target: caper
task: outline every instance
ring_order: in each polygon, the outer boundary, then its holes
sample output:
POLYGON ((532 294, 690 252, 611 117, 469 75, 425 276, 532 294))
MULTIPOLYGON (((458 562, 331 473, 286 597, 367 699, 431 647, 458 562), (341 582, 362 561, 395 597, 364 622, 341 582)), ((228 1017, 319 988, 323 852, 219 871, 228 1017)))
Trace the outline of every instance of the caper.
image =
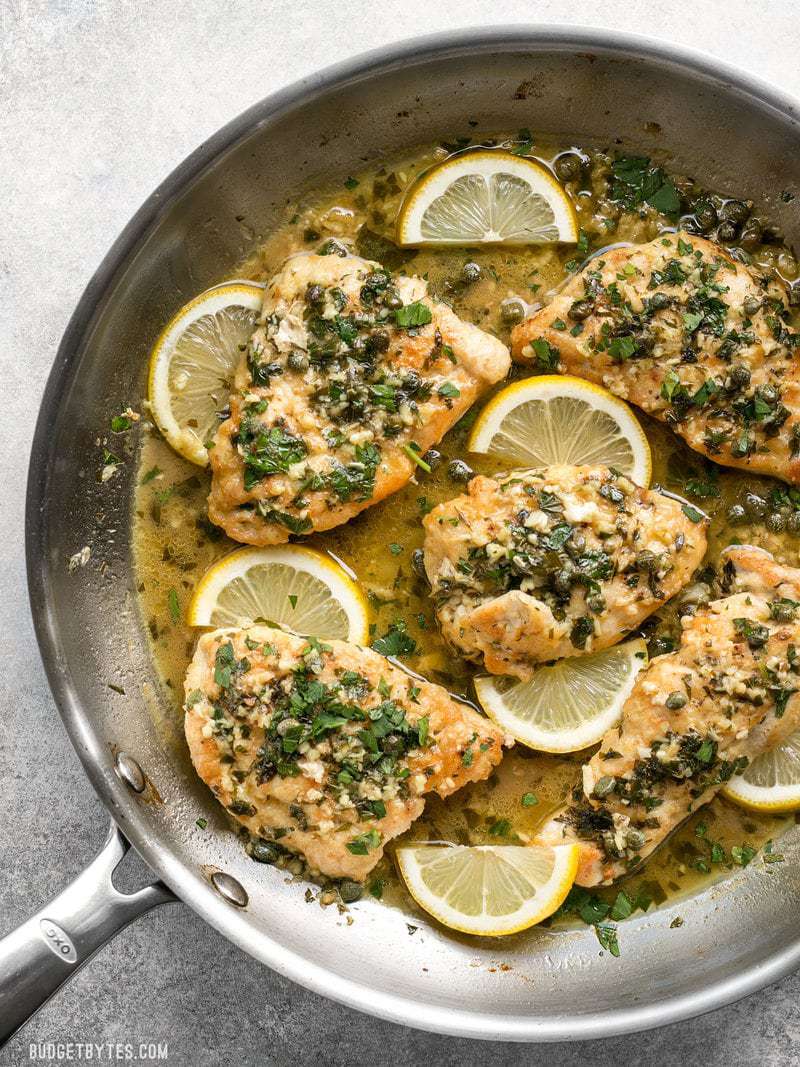
POLYGON ((643 848, 646 842, 646 837, 643 832, 635 828, 629 828, 626 832, 625 836, 626 846, 633 851, 638 851, 643 848))
POLYGON ((769 531, 775 533, 781 533, 786 529, 787 519, 785 515, 779 511, 773 511, 767 516, 765 524, 769 531))
POLYGON ((746 221, 750 214, 750 208, 747 203, 740 200, 731 199, 725 202, 719 209, 719 217, 722 221, 735 223, 740 225, 746 221))
POLYGON ((347 879, 340 882, 338 886, 339 895, 343 903, 352 903, 357 901, 363 896, 363 884, 347 879))
POLYGON ((654 552, 644 549, 637 553, 636 560, 636 566, 639 571, 649 571, 654 568, 656 560, 656 556, 654 552))
POLYGON ((788 302, 790 307, 795 307, 800 306, 800 283, 795 283, 789 287, 788 296, 788 302))
POLYGON ((520 300, 514 298, 502 302, 500 311, 502 321, 508 325, 512 325, 521 322, 525 317, 525 308, 520 300))
POLYGON ((329 255, 336 255, 340 257, 346 257, 349 253, 348 248, 340 241, 335 238, 330 238, 323 243, 317 254, 324 256, 329 255))
POLYGON ((383 352, 387 351, 389 347, 390 341, 389 335, 385 331, 377 330, 370 335, 366 342, 366 350, 371 354, 383 352))
POLYGON ((795 533, 800 533, 800 511, 793 511, 789 516, 787 520, 787 527, 790 532, 795 533))
POLYGON ((758 220, 751 218, 743 225, 740 235, 739 242, 741 246, 747 249, 753 249, 761 242, 762 234, 762 227, 758 220))
POLYGON ((671 691, 668 695, 665 701, 665 706, 670 710, 677 710, 685 706, 688 703, 686 695, 678 691, 671 691))
POLYGON ((595 783, 593 790, 593 795, 599 798, 606 797, 615 790, 616 784, 615 778, 610 776, 603 776, 595 783))
POLYGON ((427 575, 424 563, 424 552, 421 548, 417 548, 412 552, 411 559, 411 565, 414 572, 417 576, 424 580, 427 580, 427 575))
POLYGON ((437 469, 440 465, 442 461, 442 455, 438 450, 430 449, 423 454, 422 459, 433 470, 437 469))
POLYGON ((713 204, 708 200, 698 200, 694 205, 694 217, 701 232, 709 232, 717 225, 718 219, 718 214, 713 204))
POLYGON ((251 847, 250 853, 252 858, 256 861, 261 863, 274 864, 279 859, 280 853, 278 846, 272 843, 259 838, 251 847))
POLYGON ((566 597, 569 596, 571 590, 573 577, 573 569, 570 567, 565 567, 556 572, 553 578, 553 588, 558 595, 566 597))
POLYGON ((364 280, 365 286, 376 291, 381 291, 386 288, 390 280, 389 275, 384 271, 380 270, 369 273, 364 280))
POLYGON ((736 390, 745 388, 749 385, 751 378, 750 370, 745 366, 741 364, 733 364, 730 369, 726 384, 730 383, 730 388, 736 390))
POLYGON ((728 521, 734 524, 741 524, 747 522, 747 514, 745 509, 742 505, 737 503, 730 506, 727 513, 728 521))
POLYGON ((575 153, 566 152, 557 157, 554 162, 554 167, 557 177, 564 182, 575 180, 580 176, 583 164, 581 157, 575 153))
POLYGON ((749 293, 744 299, 742 305, 744 313, 749 317, 751 317, 758 312, 762 305, 758 297, 749 293))
POLYGON ((785 623, 793 621, 796 617, 796 608, 793 602, 789 600, 775 600, 770 605, 770 610, 771 616, 776 622, 785 623))
POLYGON ((447 470, 448 476, 452 481, 464 483, 468 482, 473 476, 474 472, 467 463, 460 459, 456 459, 449 462, 447 470))
POLYGON ((306 353, 299 350, 292 350, 287 357, 287 364, 290 369, 297 372, 303 372, 309 367, 309 359, 306 353))
POLYGON ((310 284, 307 288, 305 296, 306 302, 312 305, 317 305, 321 304, 324 298, 324 287, 318 284, 310 284))
POLYGON ((768 506, 765 498, 754 492, 749 492, 745 495, 744 502, 744 506, 750 516, 758 518, 762 518, 766 515, 768 506))
POLYGON ((757 389, 756 392, 770 407, 774 407, 780 398, 780 394, 777 388, 771 384, 764 384, 757 389))
POLYGON ((479 264, 472 261, 468 261, 461 267, 461 279, 464 284, 473 284, 479 280, 482 272, 479 264))
POLYGON ((590 300, 584 299, 573 302, 568 312, 568 317, 574 321, 582 321, 589 317, 593 311, 593 304, 590 300))
POLYGON ((736 240, 738 233, 738 229, 735 223, 728 221, 720 223, 716 232, 718 242, 729 243, 736 240))
POLYGON ((397 310, 403 306, 403 301, 395 289, 387 289, 383 296, 382 301, 384 306, 391 310, 397 310))
POLYGON ((648 299, 647 305, 650 310, 661 310, 669 306, 671 302, 671 298, 665 293, 661 292, 653 293, 653 296, 648 299))

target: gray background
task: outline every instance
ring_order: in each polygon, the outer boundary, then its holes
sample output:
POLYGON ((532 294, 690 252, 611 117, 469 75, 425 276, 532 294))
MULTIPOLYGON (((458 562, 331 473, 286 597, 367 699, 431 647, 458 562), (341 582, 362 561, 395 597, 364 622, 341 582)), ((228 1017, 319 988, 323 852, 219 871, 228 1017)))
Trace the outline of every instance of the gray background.
MULTIPOLYGON (((664 0, 602 0, 592 3, 509 0, 251 0, 228 5, 217 0, 53 0, 49 3, 0 0, 0 397, 0 482, 4 495, 0 516, 0 632, 4 635, 0 673, 0 796, 0 935, 38 908, 84 866, 103 841, 107 820, 60 725, 38 657, 25 589, 23 522, 24 474, 39 396, 69 314, 104 252, 140 203, 182 158, 229 119, 272 90, 350 54, 403 38, 449 28, 528 21, 600 25, 658 36, 710 51, 800 94, 796 4, 789 0, 707 0, 702 4, 664 0)), ((146 916, 110 945, 0 1054, 0 1063, 27 1064, 30 1041, 169 1041, 169 1065, 398 1064, 520 1064, 699 1064, 800 1064, 800 977, 796 976, 712 1016, 627 1038, 545 1047, 478 1043, 424 1034, 373 1020, 317 997, 262 968, 181 905, 146 916)))

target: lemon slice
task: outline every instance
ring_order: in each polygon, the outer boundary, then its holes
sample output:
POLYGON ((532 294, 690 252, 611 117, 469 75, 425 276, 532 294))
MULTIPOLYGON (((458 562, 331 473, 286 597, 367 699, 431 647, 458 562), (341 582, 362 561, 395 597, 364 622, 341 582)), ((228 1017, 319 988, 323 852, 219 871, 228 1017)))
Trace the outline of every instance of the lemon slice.
POLYGON ((800 809, 800 731, 796 731, 782 744, 756 758, 741 775, 734 776, 723 788, 723 794, 743 807, 751 810, 778 813, 800 809))
POLYGON ((560 242, 575 243, 579 236, 576 214, 568 195, 547 167, 538 162, 498 150, 476 150, 458 155, 426 171, 412 187, 402 205, 397 222, 397 243, 401 245, 472 245, 486 243, 518 245, 560 242))
POLYGON ((244 548, 235 551, 212 566, 197 586, 188 609, 187 621, 190 626, 217 627, 236 626, 258 621, 289 628, 296 633, 326 639, 340 639, 363 645, 368 643, 369 617, 366 599, 358 585, 333 557, 303 546, 287 545, 262 548, 244 548))
POLYGON ((534 749, 554 753, 580 751, 600 741, 608 729, 617 723, 640 670, 647 662, 646 643, 640 639, 633 640, 589 655, 562 659, 553 665, 538 668, 530 682, 503 676, 478 676, 474 681, 479 702, 490 717, 517 740, 534 749))
POLYGON ((468 443, 469 450, 493 455, 518 467, 541 468, 556 464, 603 465, 615 468, 643 487, 649 486, 652 468, 650 448, 643 429, 627 404, 599 386, 575 377, 545 374, 511 384, 496 395, 483 410, 474 425, 468 443))
POLYGON ((256 283, 235 282, 214 286, 183 307, 166 326, 155 345, 150 358, 148 390, 151 411, 157 426, 172 447, 187 460, 202 466, 208 463, 207 441, 212 437, 218 424, 217 413, 226 405, 234 373, 253 330, 263 298, 263 288, 256 283))
POLYGON ((402 876, 410 893, 418 904, 447 927, 466 933, 487 936, 502 936, 523 930, 550 916, 564 901, 576 877, 580 847, 574 844, 555 846, 460 846, 420 845, 397 848, 396 856, 402 876))

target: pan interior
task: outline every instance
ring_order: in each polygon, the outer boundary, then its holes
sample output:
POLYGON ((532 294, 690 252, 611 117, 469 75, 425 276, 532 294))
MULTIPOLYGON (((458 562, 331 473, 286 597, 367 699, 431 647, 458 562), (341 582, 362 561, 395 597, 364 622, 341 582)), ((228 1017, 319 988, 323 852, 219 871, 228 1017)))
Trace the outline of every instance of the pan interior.
POLYGON ((494 942, 446 935, 433 926, 366 899, 345 915, 304 902, 302 890, 279 871, 249 861, 188 762, 170 704, 155 675, 136 599, 130 544, 135 455, 117 447, 122 462, 107 483, 98 479, 109 418, 143 395, 148 352, 161 326, 189 298, 227 275, 276 224, 288 199, 417 145, 457 137, 471 119, 486 133, 526 127, 548 137, 670 155, 672 166, 714 188, 748 198, 796 240, 795 212, 776 193, 800 189, 797 123, 786 113, 722 78, 623 42, 589 48, 585 40, 543 34, 536 40, 501 33, 482 42, 426 46, 273 98, 242 117, 178 170, 131 224, 93 282, 68 330, 45 397, 32 458, 29 506, 31 592, 46 664, 66 723, 93 780, 126 833, 167 881, 208 919, 258 958, 321 992, 413 1025, 490 1037, 559 1038, 615 1032, 694 1013, 762 984, 800 959, 797 863, 800 835, 793 829, 781 843, 785 863, 748 868, 696 897, 624 923, 624 956, 603 953, 591 929, 555 934, 543 929, 494 942), (127 793, 113 772, 113 756, 120 748, 138 759, 151 784, 138 800, 127 793), (238 912, 216 895, 207 878, 220 868, 238 877, 250 896, 247 910, 238 912), (88 545, 89 562, 71 571, 67 562, 88 545), (195 825, 199 815, 209 820, 205 832, 195 825))

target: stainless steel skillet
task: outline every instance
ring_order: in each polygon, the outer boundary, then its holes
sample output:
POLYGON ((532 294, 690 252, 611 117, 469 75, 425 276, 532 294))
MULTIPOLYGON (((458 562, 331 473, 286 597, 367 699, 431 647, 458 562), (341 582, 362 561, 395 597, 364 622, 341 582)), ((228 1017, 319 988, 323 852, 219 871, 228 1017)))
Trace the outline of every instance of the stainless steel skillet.
POLYGON ((111 935, 148 908, 178 896, 253 956, 313 990, 394 1021, 448 1033, 506 1040, 563 1040, 608 1035, 675 1021, 734 1000, 800 967, 800 831, 781 842, 786 861, 764 870, 758 863, 690 900, 622 925, 623 957, 603 955, 591 930, 557 934, 539 930, 497 943, 456 939, 425 923, 411 936, 404 915, 369 900, 355 905, 350 927, 332 910, 309 906, 279 872, 250 862, 187 761, 173 707, 157 686, 137 605, 129 546, 135 457, 105 486, 96 480, 108 418, 142 394, 147 352, 160 326, 183 301, 227 274, 279 216, 287 196, 418 143, 525 127, 582 141, 670 153, 675 166, 716 188, 752 198, 796 240, 800 235, 798 209, 781 192, 800 194, 800 116, 797 103, 741 74, 682 49, 601 31, 514 27, 440 36, 393 47, 312 77, 256 105, 191 155, 148 200, 114 245, 84 294, 64 337, 42 402, 31 459, 26 530, 31 601, 43 658, 67 731, 116 825, 101 856, 64 894, 0 944, 0 1038, 10 1034, 111 935), (162 881, 130 898, 116 893, 109 876, 128 838, 162 881), (70 573, 67 561, 88 544, 89 564, 70 573), (210 821, 204 833, 194 823, 201 813, 210 821))

